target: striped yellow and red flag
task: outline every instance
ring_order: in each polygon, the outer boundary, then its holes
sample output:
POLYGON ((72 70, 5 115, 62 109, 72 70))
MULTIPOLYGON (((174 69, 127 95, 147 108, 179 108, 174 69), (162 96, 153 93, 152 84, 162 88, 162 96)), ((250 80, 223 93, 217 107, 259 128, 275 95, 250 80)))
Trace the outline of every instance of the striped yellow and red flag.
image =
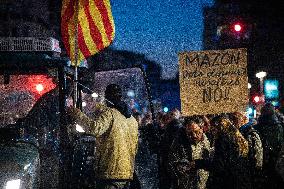
POLYGON ((110 45, 114 38, 114 33, 115 33, 113 16, 112 16, 110 0, 63 0, 62 4, 61 19, 61 29, 62 39, 73 66, 78 66, 79 62, 98 52, 104 48, 110 45), (78 57, 77 64, 75 61, 76 48, 78 53, 77 59, 78 57), (77 45, 77 48, 74 46, 77 45))

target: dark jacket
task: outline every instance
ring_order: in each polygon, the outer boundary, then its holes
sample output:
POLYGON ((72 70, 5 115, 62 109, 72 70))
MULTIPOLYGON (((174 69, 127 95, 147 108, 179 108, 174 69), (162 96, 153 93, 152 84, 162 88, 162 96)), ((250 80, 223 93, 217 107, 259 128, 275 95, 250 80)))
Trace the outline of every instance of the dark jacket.
POLYGON ((278 118, 277 118, 276 114, 271 114, 273 115, 261 115, 259 118, 258 123, 254 128, 259 132, 260 138, 261 138, 264 150, 264 166, 268 166, 268 167, 272 166, 275 167, 276 162, 277 158, 282 146, 283 140, 283 129, 278 118))
POLYGON ((242 126, 240 129, 241 134, 243 135, 248 142, 249 146, 249 149, 248 160, 251 170, 252 171, 256 171, 261 169, 263 165, 263 149, 261 140, 259 135, 257 131, 253 127, 253 123, 249 123, 247 124, 242 126))
POLYGON ((172 182, 170 178, 171 178, 170 174, 168 170, 168 158, 171 145, 178 131, 182 126, 182 122, 178 119, 174 119, 166 126, 165 131, 162 137, 161 136, 160 147, 160 184, 161 182, 160 187, 162 189, 166 189, 170 188, 171 182, 172 182))
POLYGON ((209 159, 211 149, 210 144, 206 136, 203 134, 204 140, 196 144, 190 142, 185 133, 184 128, 180 128, 170 148, 169 157, 169 170, 172 175, 173 179, 173 189, 202 189, 206 188, 206 185, 209 173, 203 169, 195 169, 194 167, 190 167, 190 162, 197 160, 205 159, 205 160, 209 159))
POLYGON ((176 119, 174 119, 166 126, 164 134, 161 139, 160 146, 160 150, 161 158, 163 158, 163 160, 167 162, 168 157, 168 153, 171 145, 173 141, 176 136, 177 132, 182 126, 182 122, 180 120, 176 119))
POLYGON ((281 151, 280 151, 276 166, 276 168, 279 174, 282 178, 283 182, 284 180, 284 146, 283 144, 281 151))
POLYGON ((284 106, 281 106, 279 109, 279 113, 280 111, 283 115, 284 113, 284 106))
POLYGON ((284 140, 284 114, 279 111, 276 111, 275 113, 279 121, 281 126, 282 126, 283 134, 283 142, 284 140))
POLYGON ((218 137, 215 142, 214 149, 214 157, 209 161, 196 161, 196 166, 200 168, 204 168, 209 170, 210 174, 208 180, 207 188, 210 189, 249 189, 252 187, 251 184, 247 162, 244 158, 239 156, 239 152, 236 150, 237 148, 232 140, 228 136, 223 134, 218 137))

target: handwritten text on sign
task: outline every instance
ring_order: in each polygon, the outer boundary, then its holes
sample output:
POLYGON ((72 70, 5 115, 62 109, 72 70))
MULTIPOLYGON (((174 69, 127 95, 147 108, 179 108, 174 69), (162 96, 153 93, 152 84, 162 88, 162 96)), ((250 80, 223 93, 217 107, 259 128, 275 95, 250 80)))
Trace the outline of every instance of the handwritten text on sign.
POLYGON ((186 52, 179 54, 180 74, 180 79, 182 111, 183 115, 192 115, 196 114, 200 115, 205 114, 211 114, 224 113, 238 111, 244 111, 247 104, 247 60, 246 49, 230 49, 226 50, 210 51, 186 52))

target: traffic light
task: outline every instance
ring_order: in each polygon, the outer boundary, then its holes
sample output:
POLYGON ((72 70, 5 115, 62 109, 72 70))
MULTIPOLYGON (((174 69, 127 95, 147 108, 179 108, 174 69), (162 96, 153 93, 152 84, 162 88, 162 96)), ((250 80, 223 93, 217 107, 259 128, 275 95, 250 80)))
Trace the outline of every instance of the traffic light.
POLYGON ((252 32, 253 28, 255 24, 242 20, 236 20, 232 21, 228 21, 217 26, 216 35, 216 39, 219 40, 227 40, 229 41, 233 39, 237 40, 241 40, 244 42, 248 41, 250 39, 252 32))
POLYGON ((263 104, 265 101, 265 96, 263 95, 257 94, 253 96, 252 97, 252 103, 256 105, 261 104, 263 104))
POLYGON ((261 100, 260 96, 256 95, 257 96, 253 96, 253 102, 256 104, 258 104, 261 100))
POLYGON ((243 28, 241 24, 239 23, 237 23, 233 25, 233 28, 235 32, 241 32, 243 28))

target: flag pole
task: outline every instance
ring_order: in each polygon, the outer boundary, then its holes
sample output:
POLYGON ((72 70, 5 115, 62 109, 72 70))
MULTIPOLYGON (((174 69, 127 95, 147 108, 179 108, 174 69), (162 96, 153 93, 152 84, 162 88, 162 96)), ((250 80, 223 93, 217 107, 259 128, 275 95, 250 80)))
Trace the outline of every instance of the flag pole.
MULTIPOLYGON (((73 152, 72 150, 73 148, 69 138, 68 140, 68 135, 66 125, 67 121, 65 118, 60 125, 60 130, 59 134, 60 140, 60 151, 62 156, 61 158, 59 174, 59 188, 61 189, 70 188, 71 177, 72 163, 73 152)), ((79 4, 79 0, 76 0, 76 3, 74 9, 75 9, 74 32, 74 38, 75 36, 74 43, 74 58, 75 64, 74 71, 73 92, 74 90, 73 99, 73 106, 77 108, 77 101, 78 91, 77 87, 78 83, 78 67, 77 69, 78 63, 78 50, 79 52, 78 43, 78 26, 79 4)), ((72 62, 73 61, 73 57, 71 52, 70 54, 70 58, 72 62)), ((70 44, 70 53, 71 51, 72 46, 70 44)))
POLYGON ((77 107, 78 90, 78 50, 79 52, 78 43, 78 24, 79 8, 79 0, 76 1, 75 14, 75 44, 74 42, 75 48, 75 60, 74 77, 74 82, 73 80, 74 88, 73 106, 76 107, 77 107))

